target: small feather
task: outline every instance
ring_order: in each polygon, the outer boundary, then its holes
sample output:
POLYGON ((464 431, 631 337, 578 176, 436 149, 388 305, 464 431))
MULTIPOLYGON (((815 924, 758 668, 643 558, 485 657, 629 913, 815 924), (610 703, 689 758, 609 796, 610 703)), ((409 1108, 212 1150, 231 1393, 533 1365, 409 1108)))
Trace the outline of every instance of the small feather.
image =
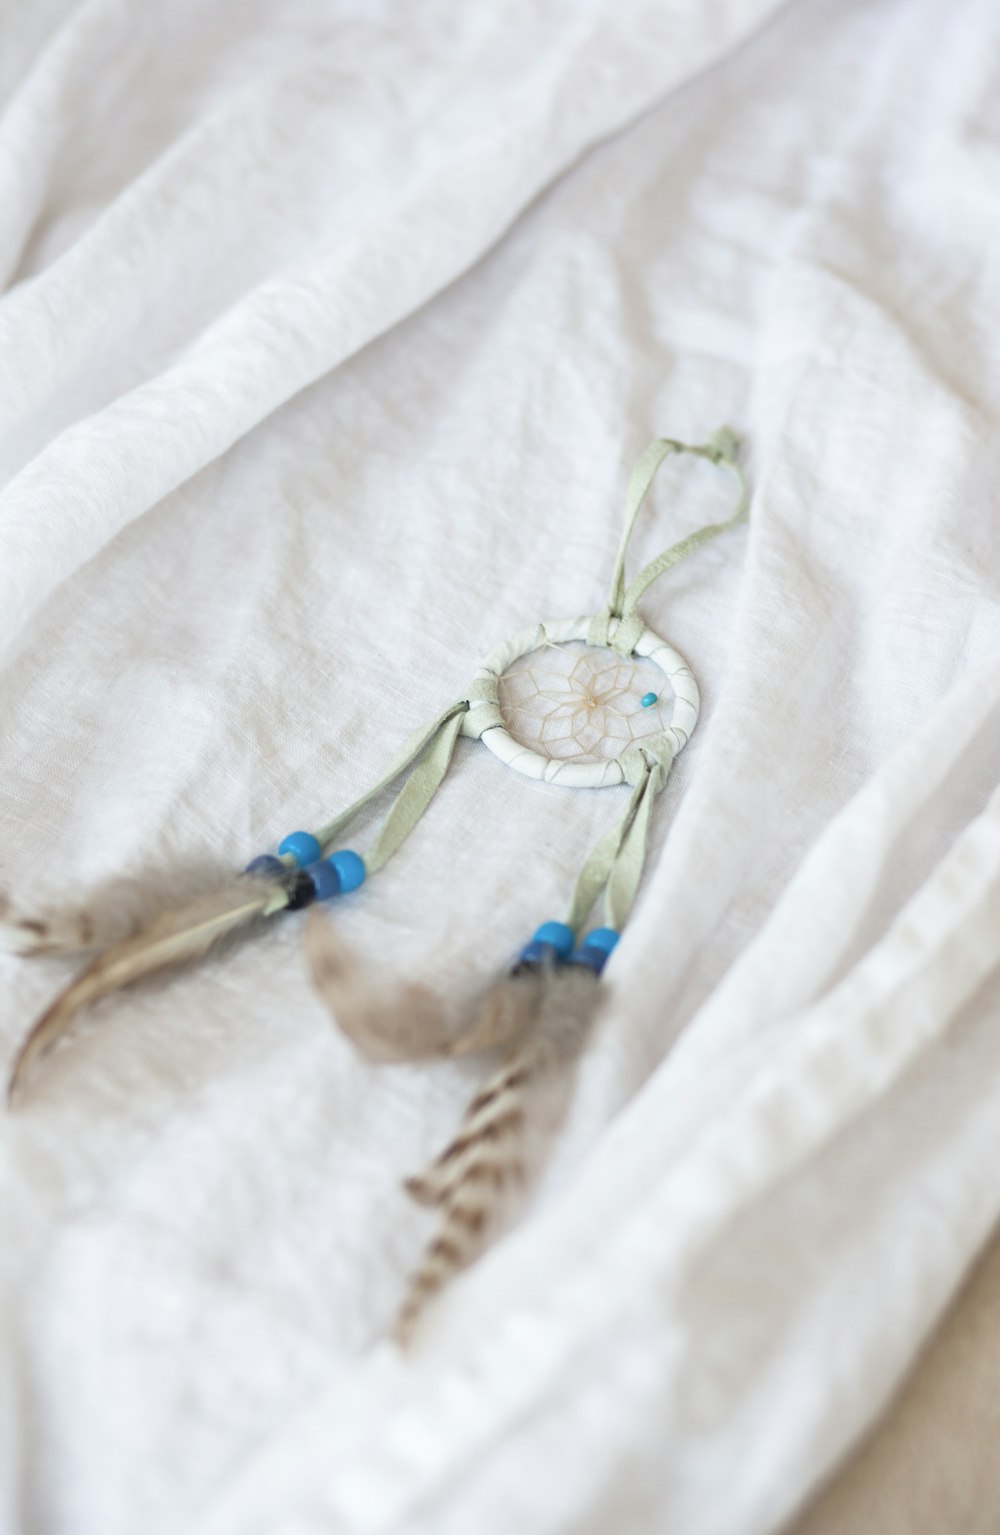
POLYGON ((382 979, 353 953, 322 915, 314 910, 306 924, 305 945, 313 982, 342 1032, 368 1058, 383 1062, 406 1062, 449 1052, 453 1040, 437 997, 427 988, 417 984, 400 984, 382 979))
MULTIPOLYGON (((535 972, 539 983, 531 1005, 519 1016, 521 1026, 506 1061, 472 1099, 457 1134, 422 1176, 408 1180, 406 1188, 420 1202, 438 1207, 437 1229, 406 1292, 392 1332, 402 1346, 407 1345, 426 1305, 454 1275, 475 1259, 505 1222, 549 1136, 557 1126, 571 1086, 570 1067, 575 1064, 597 1012, 601 993, 597 979, 588 969, 573 966, 535 972)), ((497 992, 521 977, 512 977, 498 983, 497 992)))
POLYGON ((55 1000, 28 1034, 15 1061, 7 1093, 11 1103, 25 1083, 31 1070, 49 1053, 83 1008, 141 979, 200 958, 224 938, 230 938, 284 903, 284 893, 273 882, 243 876, 219 890, 193 899, 180 907, 160 913, 138 932, 104 950, 55 1000))

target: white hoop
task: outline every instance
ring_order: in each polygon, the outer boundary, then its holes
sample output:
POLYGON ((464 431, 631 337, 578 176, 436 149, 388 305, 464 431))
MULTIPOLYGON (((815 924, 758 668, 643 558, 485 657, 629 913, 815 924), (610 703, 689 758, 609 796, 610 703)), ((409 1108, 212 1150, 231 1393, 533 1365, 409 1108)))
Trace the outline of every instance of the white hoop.
MULTIPOLYGON (((547 757, 515 741, 501 722, 480 727, 484 709, 496 714, 499 680, 514 661, 549 644, 563 644, 575 641, 587 642, 591 618, 584 616, 539 624, 519 632, 490 655, 476 673, 472 691, 478 695, 472 698, 466 719, 465 733, 479 737, 491 752, 516 771, 533 779, 570 787, 595 788, 618 785, 627 779, 621 757, 601 762, 581 762, 547 757)), ((670 726, 663 732, 677 754, 683 749, 695 727, 699 715, 700 697, 696 680, 683 656, 646 627, 634 647, 634 653, 653 662, 669 680, 675 697, 670 726)), ((619 621, 612 618, 609 628, 609 641, 616 634, 619 621)))

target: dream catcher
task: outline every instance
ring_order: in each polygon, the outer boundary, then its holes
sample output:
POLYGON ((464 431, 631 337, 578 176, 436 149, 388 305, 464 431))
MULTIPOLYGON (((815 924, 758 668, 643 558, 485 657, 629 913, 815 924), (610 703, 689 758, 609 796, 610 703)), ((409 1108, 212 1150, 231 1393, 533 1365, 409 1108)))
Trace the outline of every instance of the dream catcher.
MULTIPOLYGON (((343 945, 330 922, 312 915, 305 939, 315 982, 345 1033, 369 1056, 388 1061, 502 1050, 502 1064, 474 1097, 454 1138, 424 1173, 406 1183, 411 1196, 438 1210, 438 1226, 401 1307, 395 1332, 405 1339, 426 1302, 487 1243, 506 1199, 525 1178, 534 1096, 575 1062, 599 1006, 602 974, 630 912, 640 882, 654 802, 699 719, 699 688, 683 657, 645 624, 638 607, 649 586, 673 565, 745 516, 747 496, 733 435, 725 428, 700 447, 660 438, 647 449, 629 478, 625 522, 607 604, 595 615, 539 623, 517 634, 487 658, 465 693, 411 740, 380 781, 340 815, 311 832, 297 830, 221 888, 158 916, 131 936, 107 946, 57 998, 27 1036, 13 1067, 9 1096, 17 1098, 40 1059, 64 1036, 81 1010, 134 982, 201 957, 217 944, 283 913, 345 897, 380 872, 415 826, 442 782, 460 735, 479 741, 506 766, 528 778, 577 789, 627 786, 628 800, 615 823, 585 859, 564 919, 543 921, 506 971, 470 1009, 463 1028, 449 1028, 434 994, 419 985, 383 987, 343 945), (738 508, 727 521, 706 526, 668 549, 626 584, 626 555, 635 520, 660 463, 674 452, 694 455, 733 473, 738 489, 738 508), (365 853, 340 846, 343 835, 370 801, 401 779, 402 787, 365 853), (592 912, 603 899, 603 918, 592 924, 592 912)), ((6 912, 5 936, 19 952, 51 953, 96 948, 93 918, 29 919, 6 912)))

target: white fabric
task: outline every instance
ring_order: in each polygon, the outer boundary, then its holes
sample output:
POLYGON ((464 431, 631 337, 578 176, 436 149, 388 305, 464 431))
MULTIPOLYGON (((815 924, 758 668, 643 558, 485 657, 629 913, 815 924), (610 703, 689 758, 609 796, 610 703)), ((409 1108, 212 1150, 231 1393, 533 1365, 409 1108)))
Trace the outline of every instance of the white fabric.
MULTIPOLYGON (((475 1063, 370 1069, 337 1037, 307 982, 294 917, 255 945, 107 1005, 52 1062, 30 1105, 1 1123, 0 1528, 49 1535, 271 1535, 272 1531, 746 1534, 775 1530, 879 1411, 1000 1211, 1000 891, 998 530, 1000 15, 989 0, 805 0, 540 0, 399 7, 299 0, 20 0, 0 16, 0 265, 0 452, 0 877, 30 901, 161 896, 331 814, 378 774, 402 737, 442 708, 503 635, 556 611, 593 611, 606 592, 630 463, 656 432, 698 440, 726 421, 744 438, 754 493, 750 522, 671 572, 643 603, 646 618, 687 656, 702 686, 705 716, 659 802, 644 893, 609 973, 613 997, 532 1217, 453 1289, 408 1360, 378 1342, 427 1227, 397 1186, 447 1137, 479 1072, 475 1063)), ((584 853, 620 811, 622 789, 578 793, 522 780, 464 741, 443 791, 396 860, 336 917, 376 965, 470 991, 545 917, 561 915, 584 853)), ((671 464, 640 519, 636 562, 720 512, 727 492, 707 466, 671 464)), ((4 959, 2 1031, 7 1057, 68 967, 4 959)))

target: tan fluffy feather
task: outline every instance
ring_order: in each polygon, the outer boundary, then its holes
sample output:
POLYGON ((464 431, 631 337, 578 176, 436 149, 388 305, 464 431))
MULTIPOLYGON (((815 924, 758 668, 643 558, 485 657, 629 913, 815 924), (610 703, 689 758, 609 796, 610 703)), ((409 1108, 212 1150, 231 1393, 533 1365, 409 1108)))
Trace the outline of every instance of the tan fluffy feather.
POLYGON ((7 1092, 11 1103, 22 1090, 33 1068, 56 1046, 82 1009, 137 981, 200 958, 221 941, 238 933, 282 903, 282 891, 273 882, 242 876, 213 893, 197 897, 177 908, 162 912, 133 935, 105 949, 54 1001, 28 1034, 16 1058, 7 1092))
POLYGON ((428 988, 417 983, 402 983, 379 974, 350 948, 321 913, 314 909, 307 920, 305 932, 306 954, 313 982, 342 1033, 369 1059, 389 1063, 411 1062, 432 1057, 479 1053, 510 1044, 524 1029, 532 1016, 541 982, 537 971, 528 971, 495 984, 474 1012, 472 1026, 456 1031, 447 1019, 442 1000, 428 988))
POLYGON ((323 915, 314 909, 310 914, 305 929, 306 954, 314 984, 342 1032, 368 1058, 383 1062, 413 1061, 449 1052, 452 1040, 438 999, 427 987, 384 980, 354 954, 323 915))
POLYGON ((513 1045, 526 1033, 534 1021, 546 990, 547 972, 535 967, 526 967, 495 983, 482 999, 474 1015, 471 1025, 457 1036, 452 1043, 450 1053, 457 1056, 484 1052, 513 1045))
MULTIPOLYGON (((438 1226, 410 1283, 393 1329, 396 1340, 406 1346, 425 1307, 453 1276, 475 1259, 503 1224, 541 1151, 540 1143, 554 1130, 559 1112, 550 1101, 548 1123, 544 1114, 546 1096, 566 1102, 571 1072, 598 1009, 600 990, 595 975, 581 966, 525 973, 498 983, 508 994, 500 1006, 504 1017, 511 1018, 509 989, 530 978, 537 984, 518 993, 517 1028, 506 1061, 473 1098, 456 1136, 421 1176, 407 1180, 406 1188, 420 1202, 438 1207, 438 1226)), ((488 997, 483 1012, 494 1006, 488 997)))

